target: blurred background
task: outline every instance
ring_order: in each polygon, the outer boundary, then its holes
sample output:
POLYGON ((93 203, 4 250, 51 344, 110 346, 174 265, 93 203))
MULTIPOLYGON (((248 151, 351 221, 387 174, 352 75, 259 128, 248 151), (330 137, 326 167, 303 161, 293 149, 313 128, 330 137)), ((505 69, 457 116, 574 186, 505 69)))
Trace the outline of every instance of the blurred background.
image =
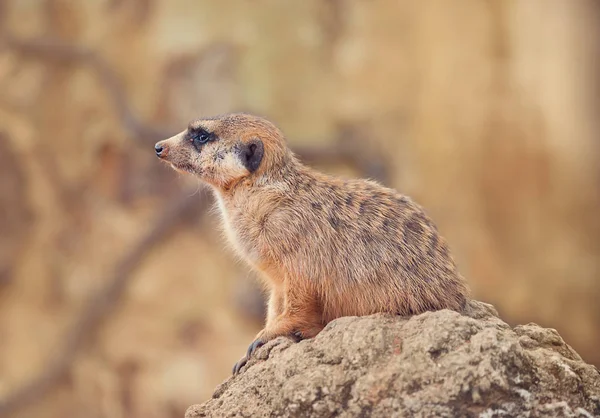
POLYGON ((183 129, 191 118, 233 111, 248 111, 268 117, 285 131, 291 147, 307 162, 324 171, 349 176, 372 177, 413 197, 426 208, 447 240, 476 298, 494 304, 510 324, 534 322, 556 329, 589 363, 600 364, 600 3, 593 0, 505 0, 407 1, 307 0, 300 2, 263 1, 125 0, 0 0, 0 417, 182 417, 187 406, 206 400, 230 371, 263 323, 263 302, 249 269, 235 260, 216 227, 218 218, 211 211, 212 197, 192 178, 179 175, 155 159, 153 143, 183 129))

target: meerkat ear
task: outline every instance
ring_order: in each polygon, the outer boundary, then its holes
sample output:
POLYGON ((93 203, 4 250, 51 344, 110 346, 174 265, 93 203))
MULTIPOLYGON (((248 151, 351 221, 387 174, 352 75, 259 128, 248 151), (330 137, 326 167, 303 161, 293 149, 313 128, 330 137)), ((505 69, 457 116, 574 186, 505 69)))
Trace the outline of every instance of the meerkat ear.
POLYGON ((248 171, 253 172, 257 170, 263 158, 264 152, 264 147, 261 139, 255 138, 246 143, 242 148, 240 156, 244 165, 248 170, 248 171))

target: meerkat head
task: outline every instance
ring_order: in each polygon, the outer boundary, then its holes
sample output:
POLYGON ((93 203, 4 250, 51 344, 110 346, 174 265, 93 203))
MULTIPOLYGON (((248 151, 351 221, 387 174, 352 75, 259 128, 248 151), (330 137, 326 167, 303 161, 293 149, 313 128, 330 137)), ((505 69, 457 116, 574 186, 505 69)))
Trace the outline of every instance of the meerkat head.
POLYGON ((221 116, 196 120, 190 123, 187 129, 168 139, 156 143, 155 148, 156 155, 164 161, 170 163, 175 170, 195 175, 212 186, 225 189, 247 177, 279 168, 289 159, 290 153, 287 148, 282 134, 271 122, 256 116, 245 114, 228 114, 221 116))

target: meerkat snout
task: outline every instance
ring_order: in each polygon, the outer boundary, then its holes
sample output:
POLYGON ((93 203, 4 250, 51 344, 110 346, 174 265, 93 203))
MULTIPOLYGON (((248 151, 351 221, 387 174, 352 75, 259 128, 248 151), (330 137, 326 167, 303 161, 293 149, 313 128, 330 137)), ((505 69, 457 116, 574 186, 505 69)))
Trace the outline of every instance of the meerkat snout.
POLYGON ((162 142, 157 142, 154 147, 156 155, 160 158, 163 158, 165 155, 166 157, 167 149, 167 148, 160 143, 162 142), (164 155, 163 153, 164 151, 164 155))

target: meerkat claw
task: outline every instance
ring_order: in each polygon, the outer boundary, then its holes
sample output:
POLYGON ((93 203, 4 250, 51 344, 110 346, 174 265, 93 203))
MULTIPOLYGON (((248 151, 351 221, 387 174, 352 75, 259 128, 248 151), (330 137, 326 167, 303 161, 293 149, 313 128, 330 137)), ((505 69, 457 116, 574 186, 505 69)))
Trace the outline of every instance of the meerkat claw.
POLYGON ((264 341, 260 339, 257 339, 253 341, 248 348, 246 358, 248 358, 249 359, 257 349, 264 345, 265 343, 264 341))
POLYGON ((237 375, 240 371, 246 364, 256 350, 260 347, 266 343, 262 339, 257 339, 252 342, 248 348, 246 356, 237 362, 234 366, 232 371, 233 375, 237 375))
POLYGON ((232 373, 233 375, 237 375, 246 364, 248 360, 248 357, 244 357, 235 364, 233 368, 232 373))

